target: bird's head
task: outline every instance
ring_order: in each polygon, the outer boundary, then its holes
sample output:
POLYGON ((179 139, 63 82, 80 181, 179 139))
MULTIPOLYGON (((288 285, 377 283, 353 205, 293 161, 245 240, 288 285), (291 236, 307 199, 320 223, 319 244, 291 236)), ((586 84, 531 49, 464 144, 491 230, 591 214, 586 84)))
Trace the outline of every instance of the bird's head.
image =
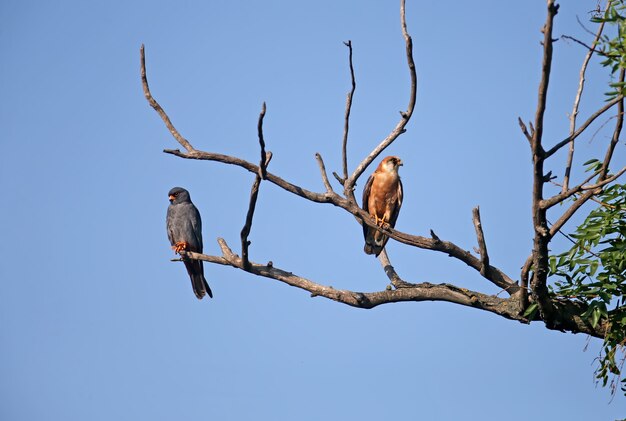
POLYGON ((400 165, 401 167, 403 164, 402 160, 396 156, 389 156, 384 158, 379 165, 379 170, 384 172, 393 173, 397 173, 400 165))
POLYGON ((168 194, 170 203, 175 204, 186 202, 191 202, 189 192, 185 189, 181 187, 175 187, 170 190, 168 194))

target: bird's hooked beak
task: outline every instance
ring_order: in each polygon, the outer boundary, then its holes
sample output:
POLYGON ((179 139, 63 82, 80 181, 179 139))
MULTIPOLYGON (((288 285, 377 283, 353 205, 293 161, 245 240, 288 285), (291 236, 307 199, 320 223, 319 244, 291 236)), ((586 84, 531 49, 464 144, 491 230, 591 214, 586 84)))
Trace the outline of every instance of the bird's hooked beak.
POLYGON ((398 166, 403 166, 403 161, 399 159, 398 158, 397 165, 398 166))
POLYGON ((175 196, 173 195, 169 195, 169 200, 171 204, 175 199, 175 196))

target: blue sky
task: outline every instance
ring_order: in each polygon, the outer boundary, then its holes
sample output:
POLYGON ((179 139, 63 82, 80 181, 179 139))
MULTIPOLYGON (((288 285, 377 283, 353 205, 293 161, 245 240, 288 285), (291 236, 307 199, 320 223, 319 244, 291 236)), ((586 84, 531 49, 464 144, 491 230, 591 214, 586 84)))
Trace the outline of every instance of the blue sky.
MULTIPOLYGON (((226 267, 205 267, 215 299, 197 301, 182 265, 173 262, 164 227, 168 189, 177 185, 186 187, 203 216, 205 252, 218 255, 217 236, 237 250, 253 177, 240 169, 207 162, 187 161, 162 153, 162 149, 179 147, 143 97, 139 76, 139 46, 145 43, 150 89, 180 131, 198 149, 234 155, 257 162, 256 123, 262 102, 266 100, 265 139, 274 156, 269 170, 310 190, 324 190, 313 154, 322 153, 329 171, 339 171, 344 105, 350 82, 344 41, 352 39, 357 82, 349 144, 349 165, 353 167, 391 130, 408 101, 408 79, 397 2, 319 0, 315 2, 263 1, 100 2, 3 0, 0 4, 0 180, 3 194, 0 281, 0 418, 10 420, 187 420, 452 419, 521 420, 529 419, 612 420, 625 416, 626 401, 593 384, 593 363, 601 342, 577 335, 547 331, 541 324, 523 325, 483 312, 444 303, 402 303, 364 311, 319 298, 271 280, 256 278, 226 267)), ((407 23, 414 40, 419 85, 416 111, 407 131, 385 154, 402 156, 405 202, 396 228, 424 236, 429 229, 469 250, 476 244, 470 209, 479 204, 492 263, 515 278, 531 248, 529 149, 517 125, 517 117, 533 119, 541 58, 540 29, 545 18, 545 2, 444 2, 408 0, 407 23)), ((251 260, 267 262, 329 286, 360 291, 382 291, 388 282, 376 259, 362 253, 362 229, 349 214, 291 196, 268 183, 262 185, 251 237, 251 260)), ((445 256, 389 242, 388 251, 397 270, 408 282, 447 282, 492 294, 498 291, 464 265, 445 256)), ((565 137, 584 50, 574 43, 557 41, 545 139, 549 145, 565 137)), ((597 2, 563 2, 554 33, 590 39, 575 17, 585 22, 597 2)), ((611 130, 598 122, 578 144, 575 178, 581 180, 580 163, 602 154, 611 130)), ((588 94, 580 110, 583 117, 602 104, 607 72, 596 67, 588 75, 588 94)), ((561 176, 563 157, 559 155, 548 166, 561 176)))

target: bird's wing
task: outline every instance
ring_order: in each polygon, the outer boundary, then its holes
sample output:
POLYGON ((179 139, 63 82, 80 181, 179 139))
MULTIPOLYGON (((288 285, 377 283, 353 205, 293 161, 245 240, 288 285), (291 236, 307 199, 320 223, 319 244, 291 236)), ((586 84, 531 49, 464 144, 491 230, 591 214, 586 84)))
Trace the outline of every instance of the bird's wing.
POLYGON ((369 213, 368 204, 369 198, 371 191, 371 189, 373 182, 374 177, 372 173, 368 179, 365 185, 363 190, 362 205, 363 210, 364 210, 369 213))
POLYGON ((190 211, 190 218, 191 226, 193 233, 193 241, 197 248, 197 252, 202 253, 203 249, 202 232, 202 226, 201 217, 199 212, 197 208, 192 203, 190 211))
POLYGON ((391 214, 389 223, 391 227, 395 227, 395 226, 403 200, 403 188, 402 183, 400 179, 398 179, 398 183, 396 195, 394 203, 394 207, 391 214))
MULTIPOLYGON (((368 204, 374 177, 372 173, 368 179, 365 185, 363 190, 362 205, 362 209, 369 214, 369 206, 368 204)), ((363 224, 363 229, 364 237, 367 239, 369 228, 364 222, 363 224)))
POLYGON ((174 212, 173 205, 169 205, 167 210, 166 221, 166 227, 168 238, 170 242, 171 245, 174 245, 175 243, 173 228, 174 224, 174 212))

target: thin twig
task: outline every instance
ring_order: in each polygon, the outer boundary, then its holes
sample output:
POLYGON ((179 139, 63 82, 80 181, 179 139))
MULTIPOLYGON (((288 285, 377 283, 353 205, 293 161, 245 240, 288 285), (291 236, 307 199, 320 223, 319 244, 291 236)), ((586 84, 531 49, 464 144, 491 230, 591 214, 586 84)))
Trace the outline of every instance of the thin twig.
POLYGON ((248 268, 250 264, 248 256, 248 250, 250 243, 248 239, 251 230, 260 184, 262 179, 266 179, 267 175, 266 168, 272 156, 271 152, 265 153, 265 145, 262 127, 263 127, 263 122, 266 111, 265 101, 262 106, 262 110, 259 116, 258 123, 258 135, 261 152, 261 157, 259 165, 259 171, 256 175, 251 189, 249 205, 244 226, 242 229, 240 234, 242 247, 242 264, 244 268, 248 268))
MULTIPOLYGON (((187 159, 203 160, 220 162, 226 164, 238 166, 258 176, 260 167, 250 162, 237 157, 227 155, 196 150, 190 153, 186 153, 176 149, 164 149, 163 152, 169 154, 182 158, 187 159)), ((339 200, 342 198, 335 198, 331 199, 327 193, 319 193, 311 191, 287 181, 268 171, 266 175, 268 181, 289 192, 296 195, 311 201, 319 203, 329 203, 333 200, 339 200)))
POLYGON ((328 193, 332 193, 334 192, 330 183, 328 177, 324 163, 322 158, 320 154, 316 152, 315 156, 319 166, 323 183, 328 193))
POLYGON ((405 0, 401 0, 400 14, 402 31, 403 36, 405 40, 406 56, 411 81, 410 88, 410 96, 408 105, 406 111, 400 111, 401 118, 395 127, 387 137, 381 141, 367 157, 357 166, 344 185, 344 194, 352 200, 355 200, 353 191, 357 181, 360 176, 372 162, 381 153, 402 134, 407 130, 405 128, 411 117, 415 107, 417 92, 417 78, 413 56, 413 48, 412 39, 407 30, 405 11, 405 0))
POLYGON ((192 146, 177 130, 171 122, 168 116, 160 105, 153 97, 150 91, 147 79, 145 61, 145 56, 144 45, 142 44, 140 48, 141 75, 142 85, 145 97, 154 110, 157 112, 174 138, 180 143, 183 148, 189 152, 193 152, 195 150, 192 146))
POLYGON ((518 123, 523 133, 530 144, 532 144, 532 136, 528 131, 528 130, 521 117, 518 117, 518 123))
POLYGON ((481 257, 481 267, 480 271, 481 275, 486 276, 490 266, 488 253, 481 222, 480 213, 479 207, 477 205, 472 211, 473 218, 473 222, 475 229, 479 248, 479 252, 481 257))
MULTIPOLYGON (((578 114, 579 106, 583 91, 584 90, 586 70, 589 62, 598 43, 604 28, 604 21, 599 26, 592 45, 585 57, 579 73, 579 83, 573 106, 572 112, 570 116, 570 126, 569 137, 574 136, 576 125, 576 119, 578 114)), ((573 140, 569 142, 569 148, 563 182, 562 193, 565 193, 568 189, 571 170, 575 148, 573 140)), ((607 8, 610 7, 610 0, 607 5, 607 8)))
POLYGON ((260 165, 259 163, 260 173, 259 175, 264 181, 267 177, 266 168, 269 162, 269 160, 266 155, 265 148, 265 144, 263 132, 263 123, 266 112, 266 104, 267 103, 263 102, 261 111, 259 116, 257 128, 260 147, 260 165))
POLYGON ((351 79, 351 90, 347 95, 345 112, 344 123, 344 129, 342 145, 342 156, 343 178, 342 185, 348 177, 347 147, 350 115, 353 97, 356 87, 355 76, 352 55, 353 57, 353 52, 351 40, 343 43, 349 48, 349 63, 351 79))
MULTIPOLYGON (((578 245, 578 243, 570 236, 562 231, 563 230, 558 230, 559 235, 560 234, 568 240, 573 244, 578 245)), ((600 256, 587 247, 583 247, 583 249, 592 255, 599 259, 600 259, 600 256)))
POLYGON ((252 222, 254 214, 261 178, 259 175, 256 175, 253 184, 251 188, 250 198, 245 224, 240 233, 242 249, 242 259, 244 268, 247 268, 249 265, 248 254, 248 248, 251 243, 248 239, 251 229, 252 222))
POLYGON ((552 148, 545 152, 545 158, 547 159, 559 150, 564 146, 573 141, 581 134, 582 134, 593 121, 605 112, 623 100, 623 96, 620 95, 615 98, 607 103, 593 114, 576 130, 574 134, 567 137, 552 147, 552 148))
MULTIPOLYGON (((609 165, 611 161, 616 145, 617 146, 623 126, 624 116, 624 102, 623 98, 618 102, 617 119, 616 124, 611 141, 607 150, 603 163, 603 172, 599 175, 598 181, 604 180, 608 173, 609 169, 609 165)), ((618 79, 618 83, 624 83, 625 78, 626 74, 626 71, 623 67, 620 71, 618 79)))
POLYGON ((601 181, 591 185, 586 184, 595 176, 599 174, 602 170, 593 174, 580 184, 563 193, 558 194, 548 199, 543 200, 540 204, 541 208, 547 209, 562 202, 572 196, 582 191, 596 190, 614 181, 626 172, 626 167, 624 167, 615 174, 601 181))
MULTIPOLYGON (((624 114, 624 98, 620 96, 611 101, 617 103, 616 122, 615 128, 603 162, 602 168, 598 176, 596 184, 604 182, 607 178, 610 163, 616 146, 619 140, 623 126, 624 114)), ((549 235, 553 236, 562 228, 576 212, 581 207, 598 192, 595 190, 585 190, 573 203, 557 220, 550 229, 549 235)), ((619 83, 624 82, 626 72, 622 69, 619 76, 619 83)))

